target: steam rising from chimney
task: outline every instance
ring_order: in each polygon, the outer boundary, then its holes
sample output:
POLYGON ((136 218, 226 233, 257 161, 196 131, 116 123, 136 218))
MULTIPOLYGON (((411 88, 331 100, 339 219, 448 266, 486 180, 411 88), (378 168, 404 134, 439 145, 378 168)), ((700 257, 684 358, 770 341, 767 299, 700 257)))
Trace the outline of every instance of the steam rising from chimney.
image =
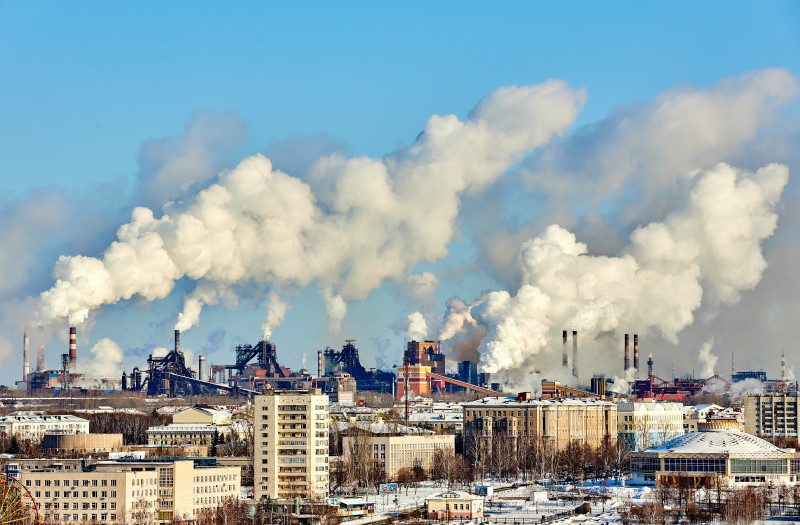
POLYGON ((548 81, 540 85, 501 87, 482 99, 463 121, 452 115, 431 117, 415 143, 381 159, 345 158, 337 154, 318 160, 304 180, 279 172, 261 154, 245 159, 234 169, 221 173, 213 184, 182 204, 172 204, 161 218, 147 208, 136 208, 101 258, 62 255, 54 269, 55 285, 40 295, 39 316, 45 324, 67 316, 72 323, 81 323, 94 309, 138 296, 150 301, 166 297, 183 276, 207 284, 202 294, 190 294, 177 329, 186 329, 196 323, 204 303, 219 300, 220 289, 229 291, 248 283, 259 283, 277 288, 317 284, 325 300, 331 331, 339 331, 348 301, 362 299, 389 278, 400 283, 421 260, 434 261, 447 255, 463 196, 486 188, 526 155, 571 125, 585 101, 585 91, 571 89, 562 81, 548 81))
POLYGON ((514 295, 507 291, 493 292, 469 312, 478 324, 486 328, 487 336, 480 345, 482 369, 491 374, 505 369, 510 381, 517 381, 522 388, 542 377, 558 377, 557 355, 547 344, 557 338, 550 331, 553 325, 570 325, 584 333, 584 345, 591 344, 594 348, 583 355, 593 358, 591 365, 596 372, 610 372, 609 363, 619 362, 604 354, 613 348, 597 345, 596 338, 602 334, 613 334, 622 326, 638 326, 647 333, 656 333, 675 343, 681 330, 693 323, 695 312, 704 301, 712 308, 737 302, 741 292, 753 288, 759 281, 766 264, 761 252, 761 242, 773 233, 777 222, 775 209, 788 178, 787 167, 773 164, 751 174, 720 163, 712 170, 687 174, 687 180, 693 183, 684 201, 662 221, 638 228, 630 235, 630 242, 617 257, 588 255, 587 245, 578 242, 573 234, 554 224, 523 245, 520 255, 522 283, 514 295))

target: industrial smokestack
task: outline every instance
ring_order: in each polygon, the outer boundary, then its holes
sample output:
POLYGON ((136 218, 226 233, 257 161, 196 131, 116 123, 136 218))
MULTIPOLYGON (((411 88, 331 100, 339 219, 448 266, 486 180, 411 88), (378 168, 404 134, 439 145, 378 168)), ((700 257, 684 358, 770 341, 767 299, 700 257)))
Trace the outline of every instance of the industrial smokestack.
POLYGON ((27 381, 30 372, 29 355, 29 332, 26 328, 24 332, 23 345, 23 381, 27 381))
POLYGON ((639 365, 639 353, 638 338, 638 334, 634 334, 634 359, 633 364, 636 371, 636 376, 638 379, 639 365))
POLYGON ((624 366, 623 373, 629 368, 630 361, 629 340, 629 334, 624 334, 624 366))
POLYGON ((204 355, 199 355, 198 362, 199 371, 198 374, 198 379, 201 381, 207 381, 207 379, 205 357, 204 355))
POLYGON ((176 353, 180 351, 180 330, 175 329, 174 334, 174 350, 176 353))
POLYGON ((69 332, 69 363, 71 371, 74 372, 75 370, 77 360, 77 356, 76 331, 76 327, 70 327, 69 332))
POLYGON ((562 334, 563 342, 562 347, 563 345, 563 351, 562 366, 566 368, 568 367, 568 357, 567 340, 568 334, 566 330, 563 330, 562 334))
POLYGON ((323 369, 323 354, 322 350, 318 350, 318 377, 322 377, 324 372, 323 369))
POLYGON ((578 378, 577 359, 578 346, 577 339, 577 331, 572 331, 573 345, 573 365, 572 372, 574 377, 578 378))

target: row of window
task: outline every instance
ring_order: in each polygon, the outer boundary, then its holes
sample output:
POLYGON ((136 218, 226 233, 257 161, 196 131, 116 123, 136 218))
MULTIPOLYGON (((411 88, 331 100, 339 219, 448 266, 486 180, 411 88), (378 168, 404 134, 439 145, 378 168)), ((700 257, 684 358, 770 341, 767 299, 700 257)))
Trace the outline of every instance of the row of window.
MULTIPOLYGON (((52 492, 52 498, 58 498, 62 497, 66 499, 73 498, 89 498, 90 491, 82 491, 80 497, 78 491, 64 491, 62 492, 57 490, 52 492)), ((108 491, 100 491, 100 497, 104 498, 108 497, 108 491)), ((50 498, 51 491, 43 491, 44 498, 50 498)), ((91 491, 91 498, 98 498, 98 491, 91 491)), ((38 498, 41 497, 42 491, 34 491, 34 495, 38 498)), ((111 495, 110 498, 116 498, 117 491, 110 491, 111 495)))
MULTIPOLYGON (((70 503, 65 503, 61 504, 58 502, 44 502, 43 506, 45 510, 53 509, 58 510, 62 509, 67 511, 70 507, 70 503)), ((90 503, 83 503, 80 507, 84 510, 98 510, 98 502, 92 502, 90 503)), ((115 511, 116 507, 116 502, 112 502, 108 503, 104 502, 100 502, 99 507, 102 510, 110 509, 115 511)), ((78 510, 78 503, 73 501, 72 506, 74 510, 78 510)), ((34 493, 34 497, 38 498, 40 497, 34 493)))

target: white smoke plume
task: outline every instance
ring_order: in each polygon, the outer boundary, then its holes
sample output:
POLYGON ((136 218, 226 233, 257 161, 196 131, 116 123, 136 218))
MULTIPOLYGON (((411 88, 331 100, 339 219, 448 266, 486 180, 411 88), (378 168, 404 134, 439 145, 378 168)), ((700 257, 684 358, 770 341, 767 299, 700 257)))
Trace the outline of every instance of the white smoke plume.
POLYGON ((468 360, 476 363, 479 359, 478 348, 486 334, 485 328, 477 323, 471 314, 472 308, 482 303, 487 298, 483 297, 468 305, 459 298, 453 297, 447 303, 447 313, 444 319, 439 333, 438 340, 447 342, 445 349, 450 358, 458 362, 468 360))
POLYGON ((122 348, 115 342, 109 338, 102 338, 96 342, 94 346, 89 350, 89 356, 81 355, 78 360, 78 367, 77 371, 91 378, 97 378, 120 377, 122 373, 123 353, 122 348))
POLYGON ((283 323, 287 311, 290 307, 278 294, 273 291, 268 295, 267 314, 262 325, 263 340, 268 340, 271 338, 273 329, 279 326, 283 323))
MULTIPOLYGON (((45 324, 66 316, 72 325, 81 323, 92 310, 137 296, 149 301, 165 298, 182 277, 213 283, 225 289, 250 282, 303 287, 317 280, 324 297, 332 332, 338 330, 349 300, 363 299, 386 279, 400 281, 421 260, 433 261, 446 255, 463 195, 486 187, 526 154, 569 127, 585 102, 585 94, 555 80, 534 86, 499 88, 480 101, 463 122, 454 116, 432 116, 414 144, 381 160, 366 158, 347 159, 337 154, 321 159, 309 170, 308 183, 274 169, 261 154, 243 160, 236 169, 221 173, 214 183, 184 203, 167 206, 165 215, 157 216, 149 208, 135 208, 130 222, 120 227, 115 240, 99 258, 78 255, 60 257, 52 273, 56 283, 40 296, 39 320, 45 324)), ((195 324, 205 297, 214 300, 214 295, 193 294, 180 326, 195 324)))
POLYGON ((405 293, 410 297, 419 301, 427 306, 433 306, 432 301, 432 294, 438 290, 440 286, 439 279, 431 272, 424 272, 420 274, 411 274, 406 278, 405 293))
POLYGON ((488 294, 486 300, 470 310, 477 323, 487 328, 487 336, 479 347, 484 371, 550 370, 554 378, 560 373, 558 340, 561 328, 581 332, 581 359, 592 357, 593 372, 618 369, 618 334, 634 326, 640 334, 655 333, 676 344, 680 331, 694 322, 695 312, 704 300, 711 306, 736 303, 740 293, 756 286, 766 266, 761 250, 761 242, 773 233, 778 218, 774 211, 788 178, 787 167, 771 164, 751 174, 720 163, 711 170, 688 174, 693 183, 685 201, 662 220, 637 229, 630 235, 630 242, 617 257, 588 255, 586 244, 577 242, 574 235, 555 224, 523 245, 520 255, 522 282, 515 295, 502 290, 488 294), (601 343, 608 334, 613 342, 613 359, 608 359, 609 346, 601 343))
POLYGON ((422 313, 418 312, 414 312, 408 316, 408 327, 406 333, 406 341, 425 341, 427 337, 428 331, 427 323, 422 313))
POLYGON ((714 338, 711 338, 702 345, 698 353, 698 361, 703 365, 699 372, 701 378, 707 378, 713 376, 715 373, 715 367, 719 357, 711 353, 714 346, 714 338))

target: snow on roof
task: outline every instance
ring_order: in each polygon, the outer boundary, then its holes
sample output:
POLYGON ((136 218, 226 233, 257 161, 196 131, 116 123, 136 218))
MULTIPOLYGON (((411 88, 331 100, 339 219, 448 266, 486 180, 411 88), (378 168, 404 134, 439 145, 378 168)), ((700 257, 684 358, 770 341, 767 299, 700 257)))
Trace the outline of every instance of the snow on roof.
POLYGON ((766 453, 785 454, 781 449, 764 440, 750 434, 736 431, 718 430, 714 431, 696 432, 686 434, 665 443, 660 446, 647 449, 646 452, 676 453, 686 454, 701 453, 711 453, 718 454, 722 453, 739 454, 766 453))
POLYGON ((450 500, 454 499, 461 500, 474 500, 483 499, 479 496, 473 495, 463 491, 452 490, 440 494, 434 495, 429 496, 424 499, 429 500, 436 500, 445 499, 450 500))
POLYGON ((554 406, 569 405, 573 406, 592 405, 596 406, 601 405, 616 406, 613 402, 600 400, 593 398, 554 398, 545 400, 541 400, 530 399, 532 400, 519 401, 517 397, 493 397, 489 396, 473 402, 462 404, 466 408, 479 408, 487 406, 541 406, 554 406))

